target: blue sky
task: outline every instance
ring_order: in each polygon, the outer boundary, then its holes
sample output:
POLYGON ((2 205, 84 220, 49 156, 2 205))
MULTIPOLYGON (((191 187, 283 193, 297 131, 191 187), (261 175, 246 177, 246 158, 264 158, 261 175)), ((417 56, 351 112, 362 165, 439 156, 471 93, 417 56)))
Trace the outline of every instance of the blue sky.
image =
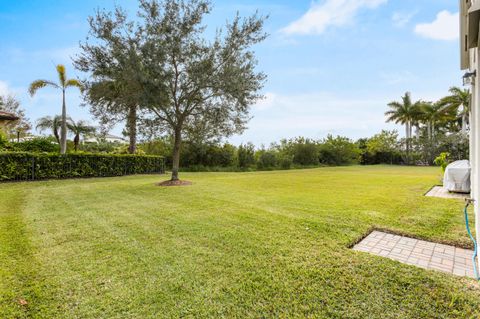
MULTIPOLYGON (((411 91, 414 98, 433 100, 445 95, 450 86, 462 84, 459 68, 458 19, 458 0, 342 0, 300 1, 270 0, 226 1, 216 0, 212 14, 205 20, 211 30, 220 26, 237 11, 242 15, 249 15, 258 9, 261 14, 270 16, 266 24, 266 31, 271 35, 265 42, 255 48, 259 61, 259 68, 268 74, 268 80, 264 89, 266 99, 252 107, 252 119, 246 132, 229 140, 235 144, 251 141, 258 145, 270 143, 284 137, 304 136, 314 138, 322 138, 328 134, 343 135, 354 139, 373 135, 383 128, 397 128, 403 133, 402 128, 385 122, 383 114, 389 101, 397 99, 406 91, 411 91)), ((95 8, 112 8, 115 3, 123 7, 134 16, 138 2, 131 0, 84 0, 80 1, 28 0, 17 1, 0 0, 0 94, 12 93, 20 99, 31 120, 60 112, 61 101, 59 93, 52 89, 41 90, 33 99, 27 95, 29 82, 39 78, 56 79, 54 64, 65 63, 70 77, 81 76, 72 67, 70 58, 78 51, 78 44, 88 34, 87 17, 93 13, 95 8)), ((67 98, 69 113, 74 119, 85 119, 94 122, 86 108, 82 108, 79 93, 71 89, 67 98)), ((121 127, 117 127, 113 133, 119 134, 121 127)))

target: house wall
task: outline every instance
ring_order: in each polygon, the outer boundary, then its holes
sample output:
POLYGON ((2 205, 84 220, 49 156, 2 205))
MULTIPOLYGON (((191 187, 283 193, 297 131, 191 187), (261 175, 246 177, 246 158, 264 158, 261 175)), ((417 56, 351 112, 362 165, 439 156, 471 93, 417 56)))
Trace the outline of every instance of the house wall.
MULTIPOLYGON (((475 229, 477 238, 477 242, 480 242, 480 212, 479 208, 480 192, 479 184, 480 178, 479 174, 480 160, 480 153, 479 155, 480 145, 479 133, 480 131, 480 112, 478 108, 480 104, 480 86, 478 82, 478 78, 476 78, 471 88, 472 96, 472 101, 470 119, 471 119, 470 136, 470 161, 472 170, 471 173, 471 198, 475 200, 473 202, 475 217, 475 229)), ((476 70, 478 74, 480 65, 478 60, 479 48, 471 49, 471 64, 472 71, 476 70)))
POLYGON ((467 50, 465 45, 470 42, 464 37, 470 37, 469 31, 471 30, 468 19, 469 15, 468 11, 471 7, 480 2, 480 0, 459 0, 460 16, 460 37, 461 69, 467 71, 472 72, 476 71, 477 75, 472 84, 471 89, 470 132, 470 154, 471 176, 471 199, 474 199, 473 203, 475 219, 475 229, 477 240, 480 244, 480 207, 479 203, 480 199, 480 108, 480 76, 480 63, 479 59, 480 53, 480 48, 478 47, 467 50))

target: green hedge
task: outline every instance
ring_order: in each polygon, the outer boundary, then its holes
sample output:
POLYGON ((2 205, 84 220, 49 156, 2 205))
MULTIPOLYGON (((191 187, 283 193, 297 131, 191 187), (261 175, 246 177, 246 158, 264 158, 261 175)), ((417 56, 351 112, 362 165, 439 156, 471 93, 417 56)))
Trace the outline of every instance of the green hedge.
POLYGON ((9 153, 0 153, 0 181, 31 180, 72 178, 91 177, 100 177, 119 176, 137 174, 165 173, 164 157, 156 156, 124 155, 117 154, 113 155, 83 154, 68 154, 64 155, 45 153, 7 152, 9 153))

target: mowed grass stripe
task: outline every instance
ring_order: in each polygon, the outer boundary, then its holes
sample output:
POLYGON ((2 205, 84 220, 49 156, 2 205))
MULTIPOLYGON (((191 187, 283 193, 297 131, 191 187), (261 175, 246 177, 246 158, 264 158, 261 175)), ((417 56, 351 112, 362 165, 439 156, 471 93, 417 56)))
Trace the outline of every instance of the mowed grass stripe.
MULTIPOLYGON (((380 166, 329 168, 299 171, 248 173, 190 173, 181 176, 194 182, 193 186, 177 188, 159 188, 154 185, 161 177, 151 176, 46 182, 22 184, 29 196, 23 210, 26 233, 43 287, 47 287, 48 297, 35 298, 29 316, 40 318, 100 318, 251 317, 386 318, 411 317, 462 318, 478 314, 480 294, 474 282, 397 263, 390 260, 351 251, 345 246, 375 224, 429 238, 440 238, 459 243, 466 239, 459 211, 461 202, 423 198, 421 191, 439 178, 437 169, 380 166), (388 197, 393 190, 397 197, 388 197)), ((8 197, 14 199, 19 188, 0 184, 0 191, 9 190, 8 197)))
POLYGON ((32 247, 32 236, 27 225, 24 212, 24 208, 28 200, 27 191, 25 191, 22 184, 9 184, 9 187, 3 187, 1 191, 0 212, 0 318, 31 318, 34 313, 41 312, 43 307, 51 301, 50 288, 46 283, 42 273, 38 272, 39 265, 32 247))

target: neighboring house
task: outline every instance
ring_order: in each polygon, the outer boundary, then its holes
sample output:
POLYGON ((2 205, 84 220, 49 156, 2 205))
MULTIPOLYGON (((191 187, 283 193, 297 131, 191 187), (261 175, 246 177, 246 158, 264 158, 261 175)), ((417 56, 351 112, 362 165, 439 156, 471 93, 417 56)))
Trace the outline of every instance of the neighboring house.
POLYGON ((464 85, 470 85, 471 87, 470 136, 470 154, 471 176, 471 198, 473 202, 475 217, 475 226, 477 242, 480 242, 480 108, 480 83, 477 75, 480 71, 480 45, 479 47, 480 0, 460 0, 460 27, 461 31, 460 38, 461 69, 467 71, 464 76, 464 85))
POLYGON ((0 111, 0 131, 2 131, 5 133, 7 133, 10 126, 14 125, 16 121, 20 120, 18 119, 20 118, 13 114, 8 112, 0 111))
POLYGON ((110 143, 123 144, 128 143, 127 140, 121 137, 109 134, 105 134, 107 135, 97 136, 89 136, 84 138, 82 142, 85 143, 98 143, 102 141, 104 141, 110 143))

